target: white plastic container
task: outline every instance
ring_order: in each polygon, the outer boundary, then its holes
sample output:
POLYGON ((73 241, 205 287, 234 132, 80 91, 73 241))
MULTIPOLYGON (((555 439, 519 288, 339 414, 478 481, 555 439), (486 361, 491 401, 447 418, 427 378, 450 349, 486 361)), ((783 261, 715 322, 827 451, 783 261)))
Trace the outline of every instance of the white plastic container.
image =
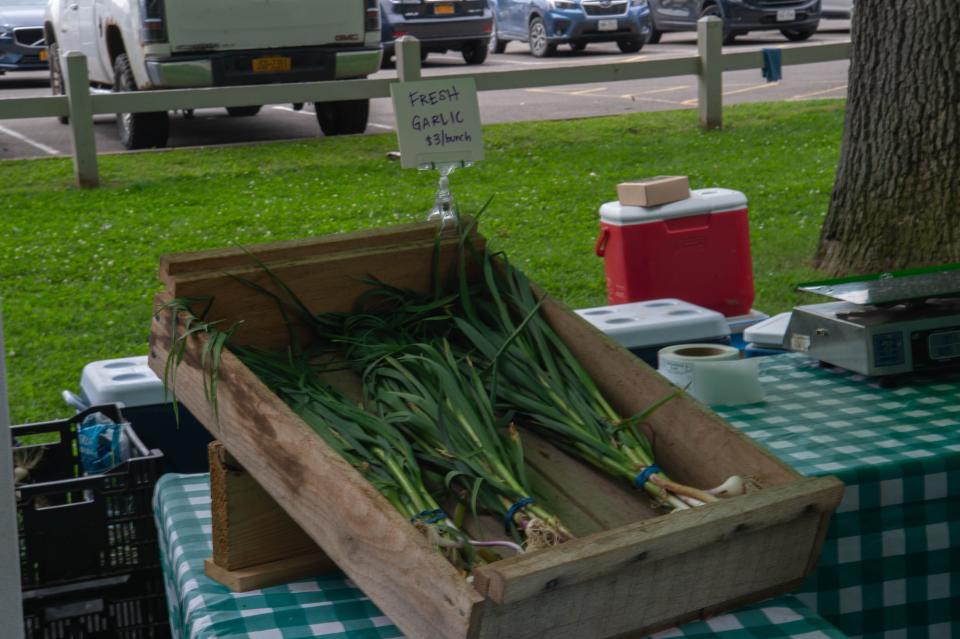
POLYGON ((81 377, 81 398, 87 405, 96 405, 108 403, 121 403, 127 407, 135 407, 159 404, 169 401, 164 391, 162 382, 147 364, 147 356, 133 357, 92 362, 84 367, 81 377))
POLYGON ((629 349, 652 365, 656 365, 657 350, 666 346, 694 342, 725 343, 729 341, 730 330, 726 318, 721 313, 674 298, 665 298, 617 305, 580 309, 576 313, 618 343, 629 349))

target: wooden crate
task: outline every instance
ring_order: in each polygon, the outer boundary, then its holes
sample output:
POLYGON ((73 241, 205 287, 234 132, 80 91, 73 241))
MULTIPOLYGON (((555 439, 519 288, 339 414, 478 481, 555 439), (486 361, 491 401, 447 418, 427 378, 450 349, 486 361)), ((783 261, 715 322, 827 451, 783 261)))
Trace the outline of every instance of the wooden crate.
MULTIPOLYGON (((533 437, 526 448, 538 497, 564 520, 578 538, 560 546, 507 559, 476 569, 473 584, 466 581, 377 491, 230 353, 224 353, 218 383, 219 414, 215 416, 204 395, 200 359, 203 337, 192 338, 176 378, 175 393, 277 503, 408 636, 414 638, 520 638, 585 639, 641 634, 793 589, 814 568, 831 514, 841 498, 842 484, 833 478, 804 478, 702 406, 685 397, 664 406, 649 419, 649 433, 659 465, 676 480, 699 487, 715 486, 731 474, 751 475, 764 489, 743 496, 668 515, 653 511, 635 491, 533 437)), ((314 312, 349 310, 366 287, 361 280, 370 275, 396 286, 428 290, 436 226, 424 224, 253 247, 251 251, 280 276, 314 312)), ((164 257, 160 273, 167 289, 157 299, 213 297, 208 318, 245 322, 235 336, 238 343, 270 348, 284 346, 288 337, 275 303, 234 278, 238 274, 270 288, 269 279, 243 251, 230 249, 164 257)), ((635 414, 673 389, 650 368, 550 298, 542 305, 542 311, 620 414, 635 414)), ((161 312, 152 325, 150 364, 161 375, 172 343, 173 320, 161 312)), ((457 238, 449 233, 442 236, 440 267, 447 275, 456 268, 457 238)))

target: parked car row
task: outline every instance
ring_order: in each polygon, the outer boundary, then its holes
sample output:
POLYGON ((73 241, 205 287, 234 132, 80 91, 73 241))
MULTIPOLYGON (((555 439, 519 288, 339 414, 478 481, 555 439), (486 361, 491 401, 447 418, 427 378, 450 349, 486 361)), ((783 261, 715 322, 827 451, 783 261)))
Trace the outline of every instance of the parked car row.
MULTIPOLYGON (((50 68, 52 92, 65 93, 62 52, 79 51, 87 57, 92 90, 121 92, 184 88, 318 81, 367 77, 393 58, 395 39, 410 34, 421 40, 421 56, 443 51, 459 51, 467 64, 482 64, 490 52, 503 52, 509 41, 526 42, 535 57, 551 56, 562 43, 578 51, 595 42, 615 42, 622 52, 637 52, 647 43, 657 43, 664 32, 696 29, 697 19, 713 14, 724 20, 724 41, 754 30, 778 30, 791 40, 805 40, 816 30, 821 14, 821 0, 285 0, 281 3, 259 0, 0 0, 0 70, 50 68)), ((169 112, 119 114, 117 120, 122 143, 130 149, 165 146, 169 129, 169 112)), ((319 127, 329 136, 365 131, 370 100, 320 101, 314 105, 319 127)), ((228 107, 230 117, 253 116, 261 109, 258 105, 228 107)))

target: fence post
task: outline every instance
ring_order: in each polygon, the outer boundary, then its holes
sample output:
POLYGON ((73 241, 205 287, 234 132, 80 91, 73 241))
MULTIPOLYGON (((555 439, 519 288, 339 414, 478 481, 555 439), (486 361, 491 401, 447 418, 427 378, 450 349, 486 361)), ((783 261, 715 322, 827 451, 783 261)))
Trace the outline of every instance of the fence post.
POLYGON ((404 36, 396 41, 395 49, 398 78, 399 82, 414 82, 421 80, 421 66, 420 43, 416 37, 412 36, 404 36))
POLYGON ((701 126, 708 130, 722 127, 722 70, 723 21, 715 16, 708 16, 698 20, 698 52, 700 59, 700 68, 698 78, 698 107, 701 126))
POLYGON ((69 104, 69 117, 75 174, 77 185, 83 188, 93 188, 98 186, 99 182, 91 96, 90 92, 87 59, 82 53, 74 51, 66 52, 64 64, 66 92, 69 104))

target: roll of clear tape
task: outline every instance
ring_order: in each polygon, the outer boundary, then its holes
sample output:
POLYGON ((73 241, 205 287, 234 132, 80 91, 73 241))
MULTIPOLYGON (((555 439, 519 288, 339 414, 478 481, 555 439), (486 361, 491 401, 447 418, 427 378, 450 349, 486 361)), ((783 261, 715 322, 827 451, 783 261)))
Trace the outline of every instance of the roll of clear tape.
POLYGON ((686 388, 690 394, 704 404, 721 405, 736 405, 763 401, 763 392, 759 380, 759 362, 757 358, 741 359, 740 350, 730 346, 713 344, 684 344, 663 348, 658 353, 658 371, 675 385, 686 388))

